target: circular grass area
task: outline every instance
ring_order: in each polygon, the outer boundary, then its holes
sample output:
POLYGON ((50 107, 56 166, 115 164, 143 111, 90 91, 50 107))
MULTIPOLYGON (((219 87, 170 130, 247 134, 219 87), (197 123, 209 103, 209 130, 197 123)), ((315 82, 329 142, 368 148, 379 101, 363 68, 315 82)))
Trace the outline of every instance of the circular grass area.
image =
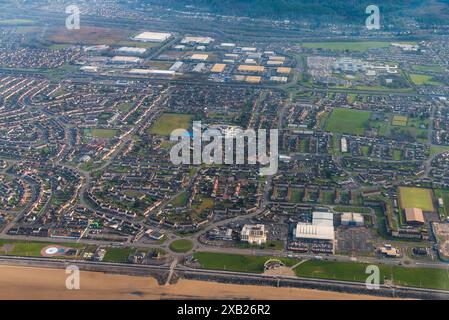
POLYGON ((192 250, 193 246, 193 245, 192 241, 188 240, 183 239, 179 240, 176 240, 171 243, 170 242, 169 248, 174 252, 180 253, 184 253, 189 251, 192 250))

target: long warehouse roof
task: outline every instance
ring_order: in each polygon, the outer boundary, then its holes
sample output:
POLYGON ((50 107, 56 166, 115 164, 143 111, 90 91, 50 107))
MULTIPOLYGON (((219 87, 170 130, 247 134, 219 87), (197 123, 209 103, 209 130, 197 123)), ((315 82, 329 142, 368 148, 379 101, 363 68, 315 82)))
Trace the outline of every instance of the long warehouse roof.
POLYGON ((332 226, 318 225, 314 225, 306 223, 298 223, 296 227, 295 234, 296 238, 306 239, 329 240, 335 240, 334 228, 332 226))

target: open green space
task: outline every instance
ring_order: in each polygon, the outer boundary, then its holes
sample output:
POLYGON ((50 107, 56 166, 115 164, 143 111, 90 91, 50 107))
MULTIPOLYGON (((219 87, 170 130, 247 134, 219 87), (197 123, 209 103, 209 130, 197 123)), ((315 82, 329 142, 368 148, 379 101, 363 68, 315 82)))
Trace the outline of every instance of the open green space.
MULTIPOLYGON (((363 146, 361 147, 362 155, 364 156, 368 156, 369 154, 370 147, 368 146, 363 146)), ((349 153, 348 151, 347 153, 349 153)))
POLYGON ((191 207, 196 212, 194 213, 199 214, 201 213, 205 210, 212 208, 214 205, 214 199, 209 197, 206 197, 202 195, 200 195, 195 198, 198 199, 198 203, 193 203, 191 207))
POLYGON ((426 212, 433 212, 435 211, 433 203, 433 199, 432 190, 423 188, 407 187, 399 187, 399 195, 401 207, 402 209, 409 208, 419 208, 426 212))
POLYGON ((193 246, 193 245, 192 241, 185 239, 179 239, 181 240, 176 240, 171 243, 170 243, 169 247, 172 251, 180 253, 184 253, 189 251, 192 250, 193 246))
POLYGON ((304 193, 302 189, 292 189, 291 202, 298 203, 302 202, 303 197, 304 193))
POLYGON ((303 43, 303 47, 307 48, 316 49, 338 50, 341 51, 347 50, 352 51, 364 51, 375 48, 386 48, 390 46, 390 42, 378 41, 364 41, 360 42, 313 42, 303 43))
POLYGON ((375 211, 377 223, 377 232, 379 235, 381 237, 385 239, 389 239, 390 237, 388 233, 387 226, 387 218, 385 214, 383 209, 380 207, 377 207, 373 208, 375 211))
POLYGON ((111 129, 105 129, 96 128, 92 129, 87 129, 84 131, 86 135, 93 136, 91 137, 105 139, 110 139, 114 138, 117 134, 117 130, 111 129))
POLYGON ((169 204, 173 205, 173 207, 182 207, 186 205, 187 204, 188 196, 187 192, 182 192, 170 201, 169 204))
POLYGON ((422 71, 424 72, 428 71, 433 72, 444 72, 445 70, 446 69, 442 66, 432 65, 413 65, 412 68, 417 71, 422 71))
POLYGON ((131 254, 135 252, 135 249, 127 248, 106 248, 106 253, 104 257, 103 261, 107 262, 126 263, 128 262, 128 258, 131 254))
POLYGON ((400 161, 401 160, 402 152, 401 150, 395 149, 393 151, 393 160, 398 161, 400 161))
MULTIPOLYGON (((396 285, 413 287, 417 287, 449 290, 449 275, 446 269, 415 268, 410 268, 395 266, 388 266, 379 264, 380 278, 381 284, 386 279, 392 280, 396 285)), ((365 282, 369 274, 366 273, 367 264, 346 262, 333 262, 318 260, 312 260, 304 263, 295 268, 296 275, 300 277, 328 279, 333 279, 347 281, 365 282)))
POLYGON ((410 92, 414 91, 413 88, 409 87, 403 88, 391 88, 381 85, 358 85, 354 87, 355 90, 366 91, 370 91, 389 92, 410 92))
POLYGON ((339 212, 352 212, 364 214, 368 214, 371 212, 370 208, 364 207, 345 206, 336 206, 335 208, 334 206, 334 211, 339 212))
POLYGON ((449 151, 449 146, 445 146, 433 145, 430 148, 430 155, 433 155, 449 151))
POLYGON ((423 143, 427 142, 428 138, 428 134, 429 120, 427 119, 414 118, 402 116, 394 115, 387 115, 388 121, 370 121, 369 126, 378 130, 378 136, 387 137, 394 140, 404 140, 412 142, 419 142, 423 143))
POLYGON ((445 290, 449 290, 449 274, 447 270, 442 269, 420 268, 411 268, 399 267, 395 266, 392 270, 393 280, 396 285, 414 287, 427 288, 445 290))
MULTIPOLYGON (((197 252, 192 255, 200 263, 202 268, 216 270, 224 270, 240 272, 264 273, 264 263, 268 260, 273 257, 265 256, 242 255, 236 254, 217 253, 207 252, 197 252)), ((287 266, 292 266, 299 261, 295 259, 289 258, 275 258, 281 261, 287 266)))
MULTIPOLYGON (((318 260, 312 260, 303 263, 294 270, 298 277, 315 278, 340 280, 349 281, 364 282, 369 275, 365 273, 368 264, 356 263, 334 262, 318 260)), ((379 266, 380 272, 380 279, 382 284, 389 273, 387 268, 381 265, 379 266)))
POLYGON ((54 82, 59 82, 68 74, 72 72, 78 71, 78 67, 74 65, 68 64, 70 63, 66 63, 61 66, 56 68, 51 69, 39 68, 1 68, 3 69, 16 72, 29 73, 38 73, 43 75, 49 79, 54 82))
POLYGON ((188 129, 192 124, 192 120, 193 116, 189 114, 185 114, 163 113, 149 131, 153 134, 163 136, 169 136, 174 130, 179 129, 188 129))
POLYGON ((116 108, 121 111, 126 112, 130 111, 133 106, 133 103, 129 102, 128 103, 124 103, 118 104, 116 108))
MULTIPOLYGON (((28 72, 32 71, 34 72, 38 72, 42 74, 52 81, 57 82, 61 81, 63 79, 69 74, 74 72, 78 72, 79 66, 73 65, 69 63, 65 63, 59 67, 51 69, 39 69, 35 70, 31 69, 24 69, 25 71, 28 70, 28 72)), ((10 69, 13 70, 20 71, 20 69, 16 68, 14 69, 10 69)))
MULTIPOLYGON (((22 241, 8 240, 0 240, 0 254, 8 255, 21 256, 40 257, 41 250, 46 247, 50 245, 55 245, 55 243, 45 242, 22 241), (10 247, 10 250, 3 250, 7 247, 10 247)), ((83 244, 65 243, 62 245, 66 247, 76 248, 80 248, 84 246, 83 244)))
POLYGON ((269 240, 264 244, 259 245, 255 244, 251 244, 244 242, 239 242, 237 246, 240 248, 260 249, 265 249, 278 250, 280 251, 284 249, 285 245, 284 241, 276 240, 269 240))
POLYGON ((440 82, 436 81, 433 80, 433 76, 426 75, 420 74, 410 74, 410 78, 415 85, 426 85, 435 86, 444 85, 440 82))
POLYGON ((443 203, 443 205, 441 208, 439 205, 439 211, 446 217, 448 217, 449 215, 449 190, 437 189, 435 189, 434 192, 437 199, 442 199, 443 203))
POLYGON ((362 111, 350 109, 340 108, 334 108, 330 116, 327 121, 326 125, 325 130, 336 133, 340 133, 358 135, 363 135, 368 124, 371 112, 367 111, 362 111))
POLYGON ((172 142, 168 140, 163 140, 160 145, 161 148, 169 150, 170 149, 177 143, 173 142, 172 142))
POLYGON ((62 87, 60 87, 60 88, 52 93, 51 96, 55 98, 63 95, 67 94, 67 91, 62 87))

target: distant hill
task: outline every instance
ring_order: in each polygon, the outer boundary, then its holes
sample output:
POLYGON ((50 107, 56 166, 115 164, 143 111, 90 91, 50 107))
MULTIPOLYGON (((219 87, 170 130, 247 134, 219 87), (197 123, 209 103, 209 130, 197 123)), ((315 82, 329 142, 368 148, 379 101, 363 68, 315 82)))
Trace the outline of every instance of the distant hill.
POLYGON ((380 8, 385 17, 404 16, 411 16, 431 21, 444 20, 449 16, 449 0, 385 0, 381 1, 363 0, 141 0, 150 3, 154 3, 179 9, 184 9, 203 11, 225 15, 231 15, 253 17, 262 17, 278 19, 291 19, 305 17, 314 17, 325 16, 339 20, 350 18, 354 18, 359 20, 363 20, 367 17, 364 13, 366 7, 371 4, 377 4, 380 8))

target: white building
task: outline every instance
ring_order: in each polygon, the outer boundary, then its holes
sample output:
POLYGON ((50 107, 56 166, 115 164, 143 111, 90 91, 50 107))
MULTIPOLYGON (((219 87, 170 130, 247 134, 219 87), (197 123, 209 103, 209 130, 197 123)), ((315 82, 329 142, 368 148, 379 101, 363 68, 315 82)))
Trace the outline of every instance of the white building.
POLYGON ((333 65, 334 69, 336 69, 345 72, 358 72, 365 71, 367 68, 367 64, 360 59, 356 59, 348 57, 343 57, 338 59, 337 60, 333 65))
POLYGON ((145 54, 147 50, 145 48, 131 47, 121 47, 117 49, 116 52, 120 54, 141 55, 145 54))
POLYGON ((319 240, 334 241, 335 238, 334 229, 332 226, 320 225, 316 225, 305 223, 298 223, 295 230, 294 229, 295 235, 294 233, 295 238, 299 239, 308 240, 319 240))
POLYGON ((400 43, 391 43, 392 46, 401 48, 404 51, 417 51, 419 50, 419 46, 417 45, 408 44, 400 43))
POLYGON ((107 45, 95 45, 93 46, 87 46, 83 47, 84 52, 97 52, 104 51, 109 49, 109 46, 107 45))
POLYGON ((287 77, 273 76, 271 78, 270 76, 270 81, 277 82, 286 83, 288 82, 288 78, 287 77))
POLYGON ((83 66, 79 69, 84 72, 89 72, 94 73, 98 72, 98 67, 96 66, 83 66))
POLYGON ((343 137, 342 139, 341 137, 341 152, 343 153, 347 153, 348 151, 347 139, 343 137))
POLYGON ((258 244, 258 245, 266 243, 267 237, 265 229, 265 226, 262 224, 259 224, 255 225, 244 225, 244 226, 241 231, 241 241, 246 242, 250 244, 258 244))
POLYGON ((232 49, 236 47, 236 44, 234 43, 221 43, 220 46, 221 48, 228 49, 232 49))
POLYGON ((175 71, 167 70, 163 70, 145 69, 132 69, 128 72, 131 74, 136 75, 148 75, 167 76, 172 76, 176 75, 176 72, 175 71))
POLYGON ((256 52, 257 50, 257 48, 255 47, 243 47, 242 46, 241 51, 246 52, 256 52))
POLYGON ((333 219, 333 214, 329 212, 313 212, 313 217, 312 224, 317 226, 319 225, 324 226, 328 226, 332 227, 334 226, 333 219))
POLYGON ((329 212, 313 212, 312 223, 298 223, 294 231, 294 237, 299 240, 324 240, 334 242, 335 238, 333 218, 333 214, 329 212))
POLYGON ((145 42, 155 42, 159 43, 163 42, 167 40, 171 37, 171 33, 148 32, 142 32, 134 37, 133 40, 145 42))
POLYGON ((177 72, 183 65, 184 63, 180 61, 178 61, 174 63, 169 69, 171 71, 177 72))
POLYGON ((214 39, 210 37, 203 37, 191 36, 187 36, 183 38, 181 42, 183 44, 200 44, 205 45, 209 44, 214 41, 214 39))
POLYGON ((205 63, 198 63, 193 69, 192 71, 194 72, 198 72, 199 73, 203 72, 207 70, 205 63))
POLYGON ((137 57, 129 56, 114 56, 111 60, 112 63, 121 64, 136 64, 141 62, 141 59, 137 57))
POLYGON ((362 215, 358 213, 343 213, 341 217, 341 221, 342 225, 349 226, 363 226, 364 224, 364 219, 362 215))
POLYGON ((175 50, 179 50, 181 51, 186 49, 186 46, 184 45, 176 45, 173 47, 175 50))

